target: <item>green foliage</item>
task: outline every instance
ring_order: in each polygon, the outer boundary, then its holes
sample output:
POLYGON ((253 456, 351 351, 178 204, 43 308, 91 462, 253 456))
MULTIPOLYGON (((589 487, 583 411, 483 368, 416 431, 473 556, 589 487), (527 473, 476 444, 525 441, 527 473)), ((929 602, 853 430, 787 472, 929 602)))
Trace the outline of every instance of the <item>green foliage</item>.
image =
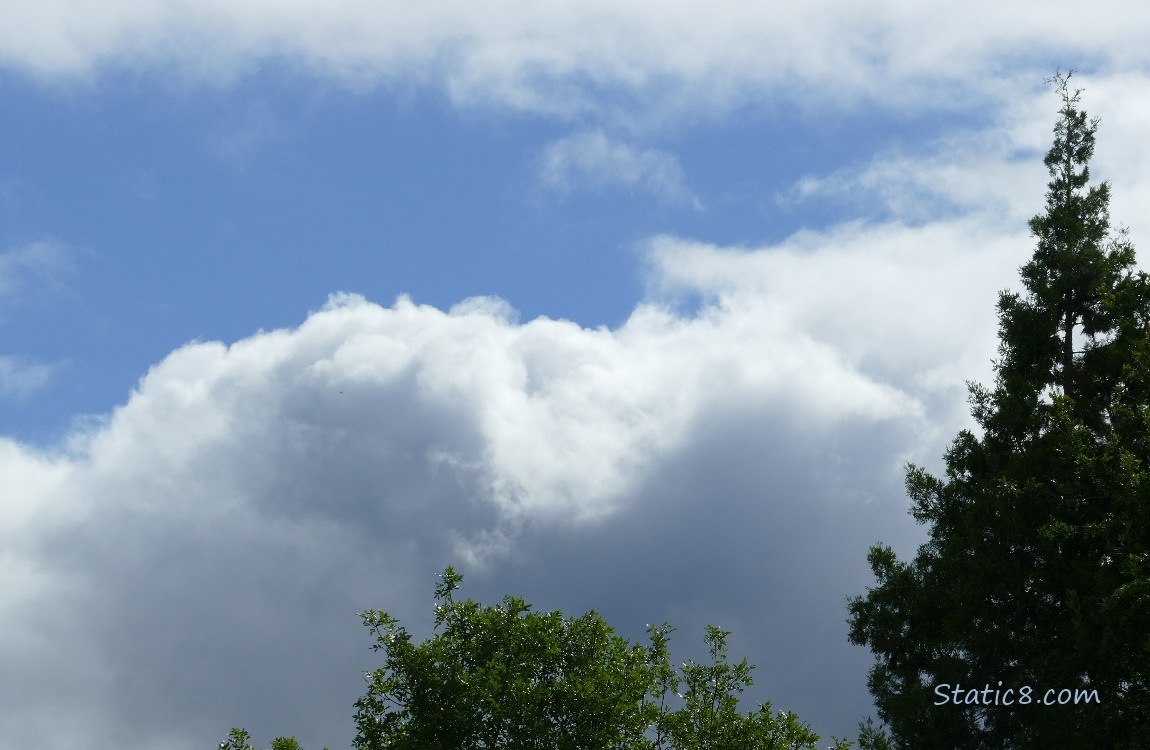
MULTIPOLYGON (((679 710, 662 714, 660 728, 674 748, 696 748, 700 750, 750 748, 787 748, 814 747, 819 737, 793 715, 785 712, 774 713, 769 702, 762 705, 758 711, 743 715, 738 710, 738 694, 752 683, 751 668, 745 659, 734 665, 728 663, 726 640, 730 633, 708 625, 705 639, 709 648, 711 663, 706 665, 688 661, 683 665, 682 674, 685 691, 678 693, 677 678, 669 687, 683 698, 684 704, 679 710)), ((662 742, 658 740, 653 747, 663 747, 662 742)))
POLYGON ((300 746, 294 737, 290 738, 284 738, 280 737, 273 740, 271 744, 271 750, 301 750, 300 746))
MULTIPOLYGON (((385 651, 385 666, 368 674, 368 692, 356 704, 357 750, 411 749, 478 750, 482 748, 601 750, 771 750, 815 748, 818 736, 792 714, 774 714, 769 703, 746 715, 738 712, 738 695, 751 681, 751 665, 727 663, 727 632, 708 627, 706 638, 711 657, 710 664, 685 663, 681 673, 671 666, 668 653, 669 625, 648 626, 649 645, 629 644, 593 611, 578 618, 564 617, 561 612, 535 613, 522 599, 507 596, 500 605, 486 606, 453 597, 462 577, 448 567, 435 591, 437 635, 417 646, 393 617, 371 609, 361 616, 377 641, 372 649, 385 651), (675 710, 669 703, 683 703, 675 710)), ((836 748, 849 745, 836 740, 836 748)))
POLYGON ((228 738, 219 744, 219 750, 255 750, 253 746, 248 742, 250 736, 248 732, 239 728, 233 728, 230 733, 228 738))
POLYGON ((367 694, 356 703, 357 748, 403 748, 538 747, 542 748, 627 747, 638 741, 651 717, 641 703, 650 676, 643 647, 627 645, 594 611, 576 619, 563 619, 560 612, 537 614, 520 598, 506 596, 502 604, 486 608, 471 600, 457 601, 452 595, 461 577, 448 567, 436 592, 436 626, 443 631, 418 647, 392 616, 373 610, 362 613, 363 621, 378 641, 373 649, 386 651, 386 665, 370 674, 367 694))
MULTIPOLYGON (((454 597, 463 577, 448 566, 435 590, 435 635, 417 646, 397 620, 383 611, 367 610, 360 615, 376 641, 371 650, 384 653, 384 666, 366 673, 367 691, 355 704, 357 732, 353 747, 362 750, 816 750, 820 738, 794 714, 774 711, 769 701, 750 713, 739 712, 739 694, 752 683, 752 667, 745 659, 733 665, 728 659, 727 631, 708 626, 705 638, 710 657, 708 664, 686 661, 679 670, 671 664, 668 647, 671 625, 647 626, 648 645, 627 643, 594 610, 576 619, 557 612, 537 613, 521 598, 506 596, 500 605, 488 606, 454 597)), ((891 750, 869 722, 861 727, 860 750, 891 750)), ((235 728, 219 750, 253 750, 246 731, 235 728)), ((295 738, 277 738, 271 750, 301 750, 295 738)), ((832 737, 833 750, 847 750, 853 743, 832 737)))
MULTIPOLYGON (((249 742, 250 736, 246 730, 234 727, 229 734, 229 738, 219 744, 219 750, 256 750, 249 742)), ((271 750, 303 750, 295 738, 280 737, 272 740, 271 750)))
POLYGON ((1123 231, 1110 231, 1107 183, 1090 186, 1089 162, 1098 123, 1078 109, 1080 92, 1068 88, 1069 75, 1052 78, 1063 104, 1045 163, 1051 175, 1044 213, 1029 222, 1038 247, 1020 272, 1028 293, 999 295, 1000 345, 993 390, 970 383, 970 404, 983 434, 961 431, 945 455, 946 478, 940 479, 911 464, 905 481, 916 521, 929 525, 929 538, 911 562, 900 562, 889 547, 874 546, 867 556, 878 585, 849 602, 852 643, 869 645, 876 658, 868 683, 895 747, 1039 748, 1150 747, 1150 405, 1150 277, 1133 271, 1134 251, 1123 231), (1097 690, 1100 702, 1038 707, 986 703, 940 704, 935 688, 943 684, 981 689, 1097 690))

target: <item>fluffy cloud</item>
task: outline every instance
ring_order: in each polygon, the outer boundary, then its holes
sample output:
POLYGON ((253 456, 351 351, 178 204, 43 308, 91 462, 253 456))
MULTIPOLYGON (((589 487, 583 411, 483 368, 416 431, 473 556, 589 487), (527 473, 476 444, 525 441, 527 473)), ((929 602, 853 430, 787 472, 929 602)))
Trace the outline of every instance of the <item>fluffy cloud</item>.
POLYGON ((1102 3, 1085 14, 1067 2, 1036 8, 985 1, 929 8, 898 0, 865 4, 825 0, 783 10, 727 0, 702 7, 694 3, 588 0, 577 3, 500 0, 477 6, 446 2, 413 4, 306 0, 233 2, 165 0, 121 0, 97 4, 63 0, 6 7, 0 25, 0 56, 8 65, 47 76, 85 74, 110 66, 136 68, 172 64, 193 77, 228 78, 269 61, 286 60, 322 75, 333 75, 357 85, 431 83, 462 104, 491 104, 570 115, 620 102, 613 92, 650 106, 697 113, 759 99, 763 91, 785 91, 809 102, 811 96, 879 101, 894 107, 943 104, 938 80, 948 81, 945 96, 974 100, 1005 91, 986 75, 998 70, 997 60, 1022 51, 1045 72, 1050 59, 1088 59, 1127 68, 1146 65, 1145 11, 1132 10, 1127 3, 1102 3))
POLYGON ((566 194, 581 186, 597 187, 616 186, 642 189, 668 200, 689 202, 699 209, 701 205, 688 189, 678 160, 672 155, 656 149, 640 149, 611 140, 601 130, 577 134, 551 143, 544 150, 539 161, 541 179, 546 186, 561 194, 566 194))
POLYGON ((688 655, 705 623, 734 630, 733 650, 761 666, 753 698, 773 699, 829 732, 846 734, 869 708, 863 682, 869 655, 846 644, 843 597, 866 587, 865 547, 881 539, 907 554, 921 536, 906 517, 900 467, 908 459, 934 466, 957 427, 966 425, 963 380, 989 380, 997 290, 1011 286, 1031 247, 1020 218, 1036 175, 1013 162, 1025 142, 1007 137, 980 162, 971 148, 935 148, 919 162, 895 153, 864 167, 806 181, 809 200, 866 184, 892 205, 930 185, 954 210, 927 221, 911 210, 890 208, 891 220, 802 232, 769 247, 723 247, 665 235, 646 245, 648 296, 622 327, 596 330, 545 317, 522 323, 501 300, 475 297, 445 312, 401 299, 390 308, 341 294, 295 329, 261 332, 236 343, 190 342, 153 367, 124 404, 47 454, 0 439, 0 581, 8 595, 0 611, 0 672, 18 697, 0 706, 0 744, 54 748, 199 748, 240 723, 259 734, 294 733, 308 746, 347 744, 359 670, 373 666, 354 612, 385 607, 423 636, 428 632, 431 574, 452 562, 468 574, 466 593, 489 600, 513 591, 546 608, 599 611, 635 639, 646 622, 669 620, 680 627, 676 653, 688 655), (1001 175, 987 194, 968 191, 978 171, 1001 175))
MULTIPOLYGON (((640 305, 623 327, 594 330, 543 318, 520 324, 499 300, 474 298, 446 312, 400 300, 388 309, 354 296, 338 296, 296 329, 264 332, 233 344, 191 342, 152 368, 125 404, 50 455, 0 440, 5 584, 0 671, 20 696, 0 708, 3 743, 44 747, 199 747, 240 722, 259 732, 295 732, 308 746, 345 741, 351 723, 342 719, 359 690, 356 670, 370 666, 353 612, 379 605, 424 628, 431 573, 452 561, 480 578, 477 594, 500 595, 513 585, 553 606, 614 611, 621 623, 669 616, 693 635, 701 615, 740 619, 753 634, 764 602, 724 613, 728 564, 770 561, 757 580, 794 605, 797 615, 770 615, 781 638, 802 638, 813 617, 830 647, 843 652, 841 596, 861 586, 864 547, 903 512, 897 493, 898 462, 924 428, 923 406, 913 393, 864 372, 799 309, 781 317, 766 307, 725 298, 686 317, 655 303, 640 305), (811 557, 823 536, 848 536, 851 528, 868 534, 811 557), (615 585, 603 589, 596 566, 615 565, 615 585), (46 712, 67 715, 47 733, 46 712), (595 596, 579 597, 597 579, 595 596)), ((680 246, 677 267, 700 280, 740 261, 680 246)), ((784 678, 812 667, 761 644, 741 643, 784 678)), ((851 723, 865 708, 857 684, 838 707, 851 723)), ((828 645, 791 644, 808 656, 828 645)))
MULTIPOLYGON (((402 299, 388 310, 353 296, 340 296, 296 330, 265 333, 232 345, 196 342, 177 351, 151 370, 127 404, 85 437, 77 437, 86 491, 116 496, 120 508, 197 514, 258 501, 312 513, 315 499, 291 473, 293 465, 312 479, 318 470, 327 484, 368 465, 382 488, 390 477, 421 478, 402 493, 384 492, 415 514, 433 498, 470 497, 494 524, 528 518, 592 520, 610 512, 658 458, 680 446, 701 412, 732 407, 750 398, 771 400, 781 393, 808 404, 811 416, 887 420, 916 414, 914 400, 855 371, 828 342, 816 341, 779 319, 761 320, 756 309, 715 307, 692 319, 681 319, 656 306, 642 305, 618 331, 583 329, 573 323, 542 318, 519 325, 498 301, 470 300, 446 313, 402 299), (217 493, 219 482, 235 485, 232 492, 217 493), (166 500, 165 487, 185 487, 166 500)), ((360 512, 333 498, 325 513, 360 512)), ((460 527, 475 527, 478 516, 460 527)))
MULTIPOLYGON (((307 747, 347 745, 359 670, 375 666, 353 613, 370 606, 390 610, 421 636, 429 632, 432 573, 452 562, 468 574, 464 593, 488 600, 512 591, 545 608, 597 609, 632 638, 663 618, 681 627, 674 646, 697 644, 703 623, 734 630, 732 649, 760 666, 755 693, 814 721, 819 731, 846 734, 869 708, 865 693, 866 652, 846 645, 843 597, 867 586, 866 546, 882 538, 905 554, 921 536, 906 517, 899 467, 908 459, 936 466, 944 443, 965 423, 963 380, 988 380, 994 348, 994 302, 1031 250, 1022 219, 1038 210, 1042 171, 1016 164, 1016 154, 1046 146, 1020 126, 1002 138, 956 136, 922 154, 897 153, 800 183, 791 199, 815 200, 870 191, 885 208, 885 219, 805 231, 769 247, 724 247, 665 235, 647 244, 649 295, 622 327, 596 330, 545 317, 520 324, 500 300, 476 297, 445 312, 401 299, 388 309, 354 296, 338 296, 295 329, 261 332, 236 343, 190 342, 153 367, 123 405, 46 453, 0 438, 0 681, 0 745, 47 748, 200 748, 242 723, 264 741, 273 733, 296 734, 307 747)), ((1114 175, 1116 202, 1146 189, 1142 176, 1120 162, 1139 134, 1137 126, 1115 123, 1117 149, 1099 153, 1099 176, 1114 175)), ((8 259, 8 279, 26 279, 53 256, 29 249, 8 259)), ((1010 121, 1051 120, 1048 98, 1019 103, 1010 121)), ((1116 92, 1142 92, 1141 78, 1104 80, 1116 92)))
POLYGON ((976 218, 913 228, 901 224, 851 225, 824 232, 804 232, 767 251, 727 249, 670 237, 656 238, 649 247, 653 286, 667 296, 701 295, 729 308, 754 310, 754 316, 834 349, 851 368, 923 400, 938 386, 952 399, 966 377, 990 375, 987 360, 994 347, 996 293, 1027 256, 1026 235, 1004 235, 985 231, 976 218))

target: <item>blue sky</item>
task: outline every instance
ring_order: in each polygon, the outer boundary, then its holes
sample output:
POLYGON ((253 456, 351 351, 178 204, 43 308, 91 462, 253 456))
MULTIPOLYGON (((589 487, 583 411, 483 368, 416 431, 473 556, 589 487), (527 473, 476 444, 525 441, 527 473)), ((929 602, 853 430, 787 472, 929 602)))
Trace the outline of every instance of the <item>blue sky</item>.
POLYGON ((207 747, 241 723, 261 741, 293 733, 308 747, 348 745, 361 671, 375 665, 355 612, 383 608, 428 635, 435 573, 451 563, 465 574, 464 592, 489 602, 509 592, 572 614, 594 608, 632 639, 650 622, 672 621, 676 657, 701 656, 704 624, 732 630, 732 653, 760 666, 749 699, 796 711, 820 733, 847 735, 871 708, 864 684, 869 654, 847 644, 844 599, 868 585, 866 547, 882 539, 907 555, 923 537, 907 516, 901 466, 909 459, 934 468, 966 416, 964 380, 988 381, 996 348, 994 302, 1032 251, 1025 220, 1043 208, 1046 150, 1059 103, 1042 81, 1057 69, 1079 68, 1087 111, 1104 119, 1093 174, 1113 184, 1112 214, 1139 245, 1150 191, 1148 24, 1120 2, 1090 12, 980 3, 925 9, 892 1, 865 7, 828 0, 784 13, 739 4, 615 2, 440 4, 119 0, 97 6, 54 0, 0 14, 0 577, 0 693, 0 746, 167 748, 207 747))
POLYGON ((613 139, 599 126, 581 127, 533 113, 458 112, 432 92, 416 91, 398 100, 387 91, 350 92, 325 79, 268 70, 226 85, 204 81, 177 87, 158 73, 121 73, 90 83, 61 82, 50 88, 9 72, 4 81, 5 118, 12 134, 5 142, 5 241, 10 248, 48 242, 60 256, 39 302, 10 309, 11 349, 54 369, 55 399, 16 399, 9 434, 36 442, 58 437, 76 412, 102 412, 123 400, 142 372, 172 349, 194 338, 233 341, 256 330, 295 325, 334 291, 356 291, 385 304, 402 294, 444 309, 467 296, 496 295, 510 302, 525 320, 543 315, 593 326, 622 324, 644 292, 639 245, 653 234, 673 234, 743 245, 779 241, 800 229, 852 217, 856 206, 789 199, 794 182, 880 150, 939 133, 945 125, 936 114, 860 111, 830 122, 777 105, 749 108, 701 128, 672 122, 656 136, 613 139), (633 161, 633 174, 615 176, 565 154, 599 145, 633 161))

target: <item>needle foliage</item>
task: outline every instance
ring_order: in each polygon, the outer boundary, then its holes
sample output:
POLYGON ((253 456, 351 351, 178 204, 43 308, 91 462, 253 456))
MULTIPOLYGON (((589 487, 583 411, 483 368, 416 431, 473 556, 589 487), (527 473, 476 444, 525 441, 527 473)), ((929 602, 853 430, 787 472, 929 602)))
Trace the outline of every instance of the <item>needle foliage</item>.
POLYGON ((973 415, 982 432, 961 431, 945 455, 945 478, 908 465, 905 479, 914 518, 930 531, 913 560, 901 561, 887 545, 872 546, 868 559, 878 584, 849 603, 850 641, 870 647, 875 657, 868 684, 896 748, 1146 748, 1150 742, 1150 279, 1134 269, 1135 253, 1125 233, 1110 227, 1108 183, 1091 183, 1090 168, 1098 122, 1080 109, 1081 89, 1071 89, 1069 74, 1050 79, 1062 103, 1045 163, 1050 175, 1045 212, 1029 221, 1037 248, 1020 271, 1025 292, 999 294, 1000 345, 993 388, 968 383, 973 415))

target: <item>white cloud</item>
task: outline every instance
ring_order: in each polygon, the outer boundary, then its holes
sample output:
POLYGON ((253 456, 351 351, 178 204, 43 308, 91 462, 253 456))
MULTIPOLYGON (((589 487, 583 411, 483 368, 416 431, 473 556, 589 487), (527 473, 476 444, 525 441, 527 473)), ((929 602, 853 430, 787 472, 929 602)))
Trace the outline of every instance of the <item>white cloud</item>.
POLYGON ((10 355, 0 355, 0 397, 15 398, 23 398, 35 391, 47 386, 50 382, 57 368, 53 366, 31 360, 25 357, 10 355))
POLYGON ((913 223, 932 221, 948 214, 962 216, 978 212, 981 220, 1004 226, 1020 226, 1042 206, 1035 198, 1043 194, 1046 174, 1042 166, 1041 153, 1021 152, 1004 130, 952 134, 928 146, 923 153, 890 152, 878 155, 865 165, 845 167, 827 176, 808 176, 799 181, 781 201, 783 205, 810 199, 845 201, 860 215, 882 216, 913 223))
MULTIPOLYGON (((989 123, 978 128, 954 129, 942 137, 923 144, 891 148, 862 163, 845 166, 827 175, 807 175, 778 199, 785 208, 807 200, 846 203, 855 215, 879 217, 916 226, 965 218, 977 220, 981 231, 1006 236, 1025 231, 1027 219, 1043 211, 1048 174, 1041 160, 1050 146, 1053 124, 1061 104, 1049 88, 1021 94, 997 111, 989 123)), ((1150 155, 1145 147, 1143 135, 1150 122, 1150 76, 1126 73, 1074 75, 1072 86, 1085 88, 1080 106, 1101 120, 1095 157, 1091 163, 1092 181, 1108 181, 1112 188, 1111 216, 1116 226, 1130 225, 1136 245, 1150 228, 1138 225, 1139 208, 1150 199, 1150 181, 1145 178, 1150 155)))
POLYGON ((657 238, 649 246, 653 292, 672 300, 684 295, 699 296, 725 308, 739 309, 760 323, 764 337, 777 328, 796 332, 835 351, 847 367, 892 386, 923 403, 932 423, 952 426, 965 415, 964 380, 990 381, 989 361, 995 351, 997 291, 1015 284, 1015 269, 1029 256, 1026 234, 1007 235, 988 229, 978 216, 924 226, 849 224, 821 232, 804 231, 773 247, 757 249, 722 248, 672 237, 657 238))
MULTIPOLYGON (((914 413, 914 405, 899 393, 855 373, 829 347, 779 325, 751 324, 746 311, 717 310, 685 322, 656 307, 641 306, 619 331, 587 330, 569 322, 541 318, 519 326, 508 321, 502 308, 472 302, 445 313, 402 300, 388 310, 345 295, 296 330, 259 335, 229 347, 214 343, 188 344, 151 370, 131 399, 87 444, 90 487, 114 476, 139 480, 142 465, 149 481, 172 482, 207 450, 217 471, 239 459, 235 472, 245 472, 262 457, 277 467, 297 450, 313 450, 317 441, 349 452, 338 464, 372 456, 460 487, 511 519, 523 514, 597 518, 624 495, 645 466, 680 443, 700 409, 721 402, 785 391, 831 419, 852 414, 879 419, 914 413), (274 423, 276 439, 249 433, 274 423), (762 334, 778 339, 785 346, 768 348, 762 334), (363 413, 364 398, 377 410, 372 418, 363 413), (380 434, 365 442, 361 430, 380 434), (248 442, 263 446, 254 454, 248 442)), ((120 501, 156 502, 154 494, 136 490, 120 501)), ((189 501, 202 511, 206 497, 189 501)))
MULTIPOLYGON (((448 562, 464 563, 466 572, 553 571, 560 581, 586 563, 558 563, 578 537, 594 550, 616 531, 640 523, 628 543, 597 552, 601 560, 636 549, 642 561, 619 560, 620 567, 674 564, 723 539, 698 540, 685 557, 675 550, 706 524, 679 526, 705 504, 742 530, 758 529, 770 517, 819 515, 834 507, 858 529, 902 513, 902 502, 887 500, 859 527, 864 500, 870 503, 897 474, 900 453, 925 429, 922 405, 913 394, 863 373, 802 317, 765 315, 762 305, 718 304, 680 317, 657 304, 642 304, 618 330, 586 329, 562 320, 537 319, 520 325, 500 300, 471 299, 447 313, 404 300, 384 309, 355 296, 339 296, 296 329, 261 333, 233 344, 188 343, 151 369, 126 404, 73 437, 59 457, 41 455, 7 440, 0 441, 0 575, 22 605, 0 609, 0 673, 22 698, 0 706, 0 745, 34 742, 45 749, 200 745, 236 723, 258 731, 296 733, 306 745, 339 742, 339 737, 310 735, 290 723, 311 716, 308 732, 350 732, 350 723, 341 720, 359 690, 363 638, 351 613, 370 606, 384 606, 419 628, 432 572, 448 562), (55 695, 70 706, 72 723, 50 724, 41 713, 55 695), (827 461, 847 475, 873 478, 851 485, 814 466, 827 461), (723 498, 707 498, 707 488, 733 482, 723 498), (653 519, 672 536, 651 535, 653 519), (749 500, 747 481, 759 486, 755 503, 749 500)), ((845 580, 815 571, 807 594, 822 603, 807 613, 840 608, 845 580)), ((720 274, 731 260, 681 246, 677 258, 720 274)), ((821 557, 820 567, 849 553, 857 569, 871 536, 821 557)), ((776 540, 778 555, 813 540, 805 532, 776 540)), ((683 588, 679 601, 716 588, 683 588)))
POLYGON ((540 174, 543 183, 556 192, 566 194, 582 186, 598 187, 613 186, 638 188, 668 200, 691 202, 697 209, 702 207, 687 187, 680 164, 673 155, 656 149, 640 150, 626 144, 611 140, 601 130, 577 134, 554 142, 544 149, 539 162, 540 174))
MULTIPOLYGON (((357 671, 369 666, 353 612, 382 606, 425 634, 431 574, 449 562, 461 565, 479 599, 520 592, 543 607, 597 608, 616 624, 671 619, 689 643, 704 623, 717 623, 744 637, 742 652, 762 666, 758 690, 807 719, 838 722, 823 731, 849 732, 863 712, 867 654, 846 644, 842 600, 870 583, 864 562, 867 545, 881 539, 908 553, 920 536, 906 517, 899 466, 908 459, 934 467, 957 427, 969 425, 963 381, 991 379, 997 291, 1018 286, 1016 270, 1032 250, 1024 218, 1041 209, 1041 178, 1014 157, 1042 147, 1009 123, 1051 118, 1049 94, 1007 112, 998 138, 956 133, 922 153, 891 153, 859 168, 807 180, 807 201, 874 190, 892 218, 804 231, 772 246, 726 247, 664 235, 647 243, 649 296, 617 330, 543 318, 521 323, 506 301, 471 298, 445 312, 402 299, 389 309, 343 294, 295 329, 260 333, 233 344, 191 342, 152 367, 125 405, 68 438, 59 456, 0 440, 0 581, 12 595, 0 611, 0 673, 22 698, 0 706, 0 744, 54 748, 193 748, 240 723, 264 736, 294 732, 307 746, 336 745, 351 732, 347 709, 361 690, 357 671), (46 736, 44 709, 67 700, 73 725, 54 723, 46 736)), ((1099 154, 1099 177, 1114 169, 1116 197, 1145 190, 1143 176, 1120 165, 1122 150, 1136 150, 1138 126, 1122 124, 1105 133, 1118 147, 1099 154)), ((26 279, 47 250, 24 250, 7 278, 26 279)), ((1140 92, 1141 81, 1107 80, 1097 89, 1140 92)))
POLYGON ((1136 245, 1141 248, 1143 258, 1150 258, 1150 227, 1145 220, 1145 208, 1150 202, 1150 150, 1146 146, 1145 134, 1150 128, 1150 75, 1130 72, 1084 77, 1081 85, 1086 87, 1083 97, 1083 105, 1090 115, 1101 117, 1092 169, 1092 179, 1109 181, 1112 186, 1111 216, 1114 223, 1129 225, 1136 245))
MULTIPOLYGON (((4 323, 3 314, 6 308, 26 302, 44 294, 62 290, 64 277, 74 271, 74 250, 57 241, 37 241, 0 253, 0 324, 4 323)), ((46 364, 32 357, 14 354, 0 354, 0 399, 20 400, 48 386, 59 369, 59 365, 46 364)))
POLYGON ((111 66, 142 68, 173 65, 191 77, 227 78, 266 62, 283 62, 360 85, 409 84, 439 86, 460 104, 490 104, 570 115, 630 101, 641 104, 635 111, 666 108, 699 116, 781 91, 808 105, 812 98, 857 99, 892 107, 946 106, 941 97, 958 95, 969 104, 996 90, 993 78, 1003 57, 1034 63, 1045 73, 1051 59, 1091 60, 1107 66, 1134 69, 1148 62, 1144 34, 1148 12, 1121 1, 1096 4, 1087 15, 1065 1, 1042 7, 979 1, 928 7, 898 0, 864 4, 827 0, 782 8, 726 0, 710 3, 583 0, 579 2, 496 0, 480 5, 447 2, 411 3, 316 0, 247 1, 121 0, 96 4, 74 0, 44 0, 35 4, 7 5, 0 16, 0 59, 13 67, 49 77, 83 75, 111 66))
MULTIPOLYGON (((956 428, 967 423, 962 380, 987 380, 995 347, 994 303, 1032 249, 1019 218, 1040 210, 1033 171, 1011 161, 1018 149, 1045 147, 1007 129, 1005 139, 957 135, 926 153, 887 154, 865 166, 806 181, 808 200, 872 189, 892 219, 804 231, 770 247, 732 248, 665 236, 648 243, 650 294, 622 327, 593 329, 545 318, 519 323, 510 305, 492 298, 468 299, 446 312, 402 300, 387 309, 353 296, 338 296, 295 329, 259 333, 236 343, 188 343, 151 369, 124 405, 71 437, 55 456, 0 438, 0 693, 17 696, 0 704, 0 745, 68 750, 103 747, 192 749, 242 723, 262 737, 295 733, 307 747, 340 744, 368 657, 354 611, 382 606, 424 635, 433 572, 463 561, 471 596, 523 593, 542 607, 600 608, 615 625, 671 619, 690 642, 703 621, 729 627, 759 671, 764 696, 810 720, 820 710, 848 733, 862 712, 867 653, 845 644, 843 599, 870 582, 863 563, 867 544, 882 539, 905 553, 919 537, 907 520, 898 466, 908 458, 934 465, 956 428), (683 297, 702 300, 691 314, 676 307, 683 297)), ((67 267, 66 253, 36 244, 2 257, 0 276, 9 299, 67 267)), ((1098 176, 1114 174, 1116 199, 1145 193, 1144 171, 1122 166, 1123 152, 1137 153, 1141 109, 1134 125, 1116 124, 1110 154, 1100 148, 1098 176)), ((603 139, 604 161, 642 185, 663 161, 603 139)), ((1049 96, 1019 103, 1006 119, 1051 121, 1049 96)), ((1144 85, 1137 77, 1101 81, 1097 89, 1135 95, 1144 85)), ((575 155, 559 174, 588 176, 575 155)), ((287 5, 285 29, 302 6, 287 5)), ((679 24, 673 5, 664 23, 679 24)))
POLYGON ((43 240, 28 243, 0 254, 0 305, 12 304, 29 295, 43 289, 56 290, 60 288, 64 276, 74 271, 74 250, 60 242, 51 240, 43 240))

